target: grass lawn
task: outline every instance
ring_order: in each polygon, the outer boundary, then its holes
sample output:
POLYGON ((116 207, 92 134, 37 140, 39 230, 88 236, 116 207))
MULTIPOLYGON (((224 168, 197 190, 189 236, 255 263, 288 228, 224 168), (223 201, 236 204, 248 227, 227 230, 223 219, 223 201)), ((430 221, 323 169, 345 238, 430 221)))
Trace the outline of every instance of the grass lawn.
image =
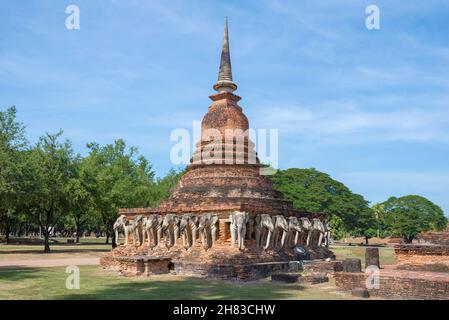
MULTIPOLYGON (((246 283, 230 281, 209 280, 169 275, 154 276, 149 278, 130 278, 120 277, 114 272, 103 271, 97 266, 80 266, 80 290, 67 290, 64 283, 69 275, 65 273, 65 267, 47 267, 14 269, 0 268, 0 299, 354 299, 351 295, 337 291, 333 282, 315 285, 284 284, 272 282, 267 279, 246 283)), ((64 239, 60 239, 51 246, 54 253, 48 254, 42 253, 42 244, 18 244, 8 245, 0 244, 0 261, 11 259, 40 259, 96 257, 103 252, 109 251, 111 247, 98 241, 90 241, 84 238, 82 243, 77 245, 67 244, 64 239)), ((353 246, 334 246, 330 249, 335 253, 338 259, 353 258, 359 258, 364 261, 365 248, 353 246)), ((393 264, 396 260, 393 248, 380 247, 381 264, 393 264)))
POLYGON ((103 253, 111 250, 111 244, 104 244, 105 238, 82 238, 80 244, 67 244, 67 238, 52 238, 50 245, 52 252, 49 254, 43 254, 43 241, 40 239, 21 239, 7 245, 3 243, 0 244, 0 261, 11 260, 22 260, 45 259, 65 258, 84 257, 96 257, 103 253))
POLYGON ((160 275, 147 278, 132 278, 118 277, 115 272, 102 271, 96 266, 80 266, 80 290, 66 290, 65 282, 68 275, 63 267, 43 268, 28 268, 17 270, 0 269, 0 299, 241 299, 354 299, 346 293, 337 292, 333 283, 314 285, 308 285, 273 283, 267 279, 248 283, 242 283, 231 281, 209 280, 168 275, 160 275))
MULTIPOLYGON (((362 265, 364 265, 365 255, 365 247, 351 246, 331 246, 330 250, 331 249, 334 253, 338 259, 354 258, 358 258, 362 260, 362 265)), ((390 247, 379 247, 380 261, 380 265, 395 264, 396 262, 396 258, 394 248, 390 247)))

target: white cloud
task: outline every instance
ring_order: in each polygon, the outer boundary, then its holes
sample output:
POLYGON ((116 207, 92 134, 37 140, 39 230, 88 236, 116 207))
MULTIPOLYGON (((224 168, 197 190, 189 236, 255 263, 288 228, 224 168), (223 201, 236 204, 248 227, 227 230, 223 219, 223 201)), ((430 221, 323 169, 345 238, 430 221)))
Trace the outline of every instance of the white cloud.
POLYGON ((333 102, 326 102, 310 107, 290 105, 282 107, 266 107, 261 109, 259 115, 251 122, 259 127, 279 128, 283 133, 299 135, 304 138, 309 138, 322 142, 332 142, 336 139, 345 143, 363 143, 369 141, 395 141, 418 142, 428 142, 432 141, 449 143, 449 108, 414 108, 410 106, 405 106, 401 109, 389 110, 367 111, 358 106, 355 102, 348 101, 339 103, 333 102))

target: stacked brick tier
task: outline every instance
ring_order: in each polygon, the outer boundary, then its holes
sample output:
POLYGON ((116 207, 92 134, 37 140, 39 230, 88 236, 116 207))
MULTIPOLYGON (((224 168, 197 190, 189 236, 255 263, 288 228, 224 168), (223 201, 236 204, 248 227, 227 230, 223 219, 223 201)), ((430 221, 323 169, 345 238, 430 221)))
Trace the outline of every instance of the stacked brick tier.
POLYGON ((248 120, 237 103, 241 98, 227 91, 210 96, 213 102, 203 120, 201 140, 198 144, 190 165, 168 200, 163 202, 156 208, 136 208, 120 209, 120 214, 124 214, 130 217, 140 214, 195 213, 217 213, 227 217, 231 211, 244 211, 253 216, 257 214, 306 216, 310 218, 323 216, 319 214, 314 215, 294 210, 291 202, 282 199, 281 194, 274 189, 268 177, 261 175, 261 166, 254 150, 254 144, 250 141, 247 131, 249 127, 248 120), (241 140, 236 136, 231 136, 231 139, 226 138, 230 130, 238 130, 243 133, 241 140), (221 144, 220 154, 210 162, 208 156, 217 152, 216 146, 221 144), (208 133, 211 129, 224 137, 218 141, 208 133), (231 155, 230 159, 225 157, 231 155))
MULTIPOLYGON (((323 214, 302 212, 294 209, 291 201, 283 200, 280 193, 274 189, 269 179, 261 174, 263 170, 248 134, 248 120, 237 103, 241 98, 229 92, 221 92, 210 97, 213 102, 203 120, 201 139, 187 169, 169 198, 156 208, 120 208, 119 213, 132 219, 137 215, 160 214, 158 215, 193 213, 199 217, 207 213, 217 214, 219 219, 218 226, 218 240, 206 251, 199 240, 187 251, 179 241, 168 250, 162 243, 152 250, 145 245, 137 248, 132 245, 118 247, 103 258, 104 267, 119 268, 124 264, 124 257, 146 256, 151 257, 168 256, 179 272, 185 274, 197 271, 198 275, 211 274, 216 277, 219 272, 229 272, 222 277, 234 274, 239 278, 253 270, 257 276, 272 270, 289 269, 290 262, 297 260, 292 249, 277 250, 256 248, 249 228, 245 242, 246 249, 241 250, 231 247, 229 236, 229 215, 234 211, 248 212, 252 226, 255 216, 261 214, 290 216, 325 219, 323 214), (211 131, 222 136, 218 140, 211 135, 211 131), (234 137, 229 138, 229 130, 233 130, 234 137), (234 266, 241 266, 237 271, 234 266)), ((335 257, 327 248, 319 247, 313 249, 309 248, 310 259, 335 257)))

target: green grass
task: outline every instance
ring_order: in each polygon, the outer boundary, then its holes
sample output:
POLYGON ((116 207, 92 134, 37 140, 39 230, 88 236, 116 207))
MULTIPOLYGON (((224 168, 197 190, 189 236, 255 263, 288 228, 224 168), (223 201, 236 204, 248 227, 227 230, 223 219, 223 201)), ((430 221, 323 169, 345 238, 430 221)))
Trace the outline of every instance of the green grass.
POLYGON ((274 283, 266 279, 255 282, 245 283, 230 281, 212 280, 166 275, 154 276, 147 278, 132 278, 118 277, 115 273, 101 270, 96 266, 80 266, 80 290, 66 290, 65 283, 68 274, 65 273, 65 268, 58 267, 50 268, 30 268, 19 270, 0 269, 0 299, 352 299, 350 295, 336 291, 332 283, 304 286, 297 284, 274 283))
MULTIPOLYGON (((105 238, 81 238, 79 244, 67 243, 67 238, 51 238, 50 245, 51 250, 56 253, 80 253, 89 251, 94 252, 94 251, 103 252, 111 250, 111 244, 105 244, 105 238)), ((5 253, 16 254, 31 254, 35 253, 38 254, 43 252, 44 246, 42 239, 32 238, 21 238, 17 239, 13 239, 11 244, 0 243, 0 254, 5 253)))
POLYGON ((44 246, 40 239, 25 239, 15 239, 14 244, 0 244, 0 261, 49 259, 60 258, 71 258, 94 257, 111 250, 111 244, 104 244, 104 239, 88 238, 82 239, 80 244, 67 244, 66 239, 57 238, 57 239, 52 238, 52 241, 50 245, 51 250, 51 254, 43 254, 44 246))
MULTIPOLYGON (((331 250, 335 253, 337 259, 356 258, 361 259, 363 265, 365 258, 365 247, 347 246, 331 246, 331 250)), ((395 264, 396 262, 396 256, 394 250, 394 248, 390 247, 379 247, 380 261, 380 265, 395 264)))

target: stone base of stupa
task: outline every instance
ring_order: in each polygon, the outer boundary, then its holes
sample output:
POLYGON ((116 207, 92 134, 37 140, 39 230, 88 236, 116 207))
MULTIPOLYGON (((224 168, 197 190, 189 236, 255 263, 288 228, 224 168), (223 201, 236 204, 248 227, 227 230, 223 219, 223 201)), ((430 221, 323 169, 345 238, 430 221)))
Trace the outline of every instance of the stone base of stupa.
MULTIPOLYGON (((256 246, 251 240, 243 251, 231 246, 229 241, 217 240, 211 248, 205 250, 200 241, 186 251, 179 239, 175 246, 168 248, 163 244, 153 248, 146 245, 137 247, 132 244, 122 245, 114 249, 100 258, 100 264, 104 269, 115 270, 121 275, 132 276, 148 276, 153 274, 170 273, 179 275, 227 279, 234 279, 247 281, 265 277, 273 273, 302 271, 302 262, 295 253, 293 249, 285 248, 278 250, 270 248, 266 250, 256 246)), ((309 254, 308 259, 312 260, 336 257, 327 247, 318 247, 316 248, 305 248, 309 254)))

